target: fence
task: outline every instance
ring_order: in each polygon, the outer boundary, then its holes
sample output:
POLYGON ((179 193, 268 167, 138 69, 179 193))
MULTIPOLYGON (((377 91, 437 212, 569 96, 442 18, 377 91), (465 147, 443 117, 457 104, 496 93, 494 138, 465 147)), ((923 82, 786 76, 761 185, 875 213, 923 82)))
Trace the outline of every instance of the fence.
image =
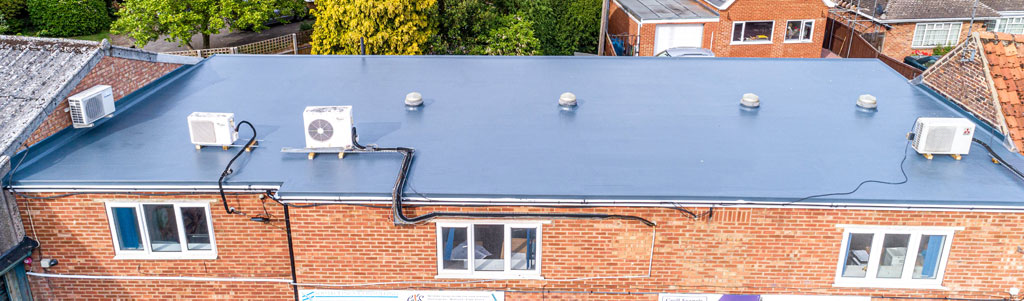
POLYGON ((298 54, 309 53, 312 29, 252 43, 231 47, 227 47, 167 52, 167 54, 201 57, 205 58, 217 54, 298 54))
POLYGON ((917 76, 923 73, 923 71, 907 64, 903 63, 902 60, 896 59, 883 54, 878 50, 860 34, 841 22, 830 18, 826 23, 826 35, 827 39, 825 43, 826 48, 842 57, 849 58, 877 58, 908 79, 912 79, 917 76))
POLYGON ((613 51, 610 54, 606 52, 606 55, 623 56, 633 56, 635 53, 635 44, 637 40, 638 36, 636 35, 620 34, 615 35, 608 35, 608 41, 613 51))

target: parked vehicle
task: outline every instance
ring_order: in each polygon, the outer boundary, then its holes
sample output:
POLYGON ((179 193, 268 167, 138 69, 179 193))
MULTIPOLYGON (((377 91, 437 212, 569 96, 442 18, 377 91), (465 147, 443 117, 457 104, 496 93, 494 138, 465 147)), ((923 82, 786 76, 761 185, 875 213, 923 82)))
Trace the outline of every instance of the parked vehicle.
POLYGON ((709 49, 694 47, 675 47, 664 50, 656 55, 658 57, 715 57, 714 53, 709 49))

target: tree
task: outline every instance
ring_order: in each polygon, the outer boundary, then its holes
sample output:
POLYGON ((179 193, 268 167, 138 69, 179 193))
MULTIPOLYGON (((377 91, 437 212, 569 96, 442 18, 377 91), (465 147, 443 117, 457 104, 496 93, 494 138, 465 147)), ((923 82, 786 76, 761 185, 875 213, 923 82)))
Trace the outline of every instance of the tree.
POLYGON ((17 33, 23 30, 29 24, 28 19, 27 0, 0 0, 0 14, 2 17, 7 28, 4 30, 0 31, 0 33, 17 33))
POLYGON ((536 36, 541 41, 541 52, 547 55, 571 55, 575 52, 597 53, 597 48, 602 4, 602 0, 537 0, 528 10, 527 18, 532 21, 536 36))
POLYGON ((359 54, 360 38, 362 38, 367 54, 421 54, 425 52, 428 40, 436 31, 430 21, 435 11, 436 0, 318 0, 314 13, 316 20, 311 38, 312 54, 359 54))
POLYGON ((535 55, 539 54, 540 42, 534 35, 531 21, 525 19, 518 15, 504 15, 499 20, 499 24, 493 28, 484 36, 479 39, 480 44, 474 48, 471 54, 499 55, 535 55))
POLYGON ((282 15, 303 15, 304 9, 300 0, 127 0, 116 14, 120 17, 113 24, 112 33, 123 34, 135 40, 135 44, 140 47, 165 35, 167 41, 176 41, 182 46, 195 49, 191 42, 193 35, 202 34, 202 48, 210 48, 210 36, 229 26, 233 28, 251 28, 261 30, 267 27, 262 23, 282 15))
POLYGON ((534 23, 526 18, 520 12, 533 0, 446 0, 438 3, 439 13, 437 17, 439 32, 431 41, 432 53, 443 54, 523 55, 538 55, 540 47, 532 27, 534 23))

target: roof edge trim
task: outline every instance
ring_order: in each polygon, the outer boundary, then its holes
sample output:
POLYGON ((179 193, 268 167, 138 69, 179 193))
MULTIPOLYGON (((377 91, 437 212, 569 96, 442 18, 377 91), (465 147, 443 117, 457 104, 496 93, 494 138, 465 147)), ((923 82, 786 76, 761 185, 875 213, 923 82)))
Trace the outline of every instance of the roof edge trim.
POLYGON ((183 56, 152 52, 140 49, 117 46, 111 46, 109 50, 109 56, 113 57, 151 62, 160 63, 166 63, 188 65, 194 65, 203 60, 202 58, 197 57, 183 56))

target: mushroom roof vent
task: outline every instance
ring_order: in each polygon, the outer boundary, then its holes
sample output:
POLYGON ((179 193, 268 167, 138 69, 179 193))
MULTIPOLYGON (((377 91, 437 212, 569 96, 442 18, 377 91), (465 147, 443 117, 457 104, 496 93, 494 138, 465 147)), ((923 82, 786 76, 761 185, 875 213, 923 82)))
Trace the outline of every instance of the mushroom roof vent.
POLYGON ((860 95, 856 103, 858 107, 866 109, 875 109, 877 106, 877 99, 873 95, 867 94, 863 94, 865 95, 860 95))
POLYGON ((755 108, 759 107, 759 96, 755 94, 751 93, 747 93, 742 96, 740 103, 742 106, 750 108, 755 108))
POLYGON ((573 106, 577 105, 577 100, 575 94, 574 94, 570 92, 566 92, 561 94, 558 100, 558 104, 561 106, 573 106))
POLYGON ((418 106, 422 105, 423 101, 422 96, 419 92, 411 92, 406 95, 405 100, 405 104, 408 106, 418 106))

